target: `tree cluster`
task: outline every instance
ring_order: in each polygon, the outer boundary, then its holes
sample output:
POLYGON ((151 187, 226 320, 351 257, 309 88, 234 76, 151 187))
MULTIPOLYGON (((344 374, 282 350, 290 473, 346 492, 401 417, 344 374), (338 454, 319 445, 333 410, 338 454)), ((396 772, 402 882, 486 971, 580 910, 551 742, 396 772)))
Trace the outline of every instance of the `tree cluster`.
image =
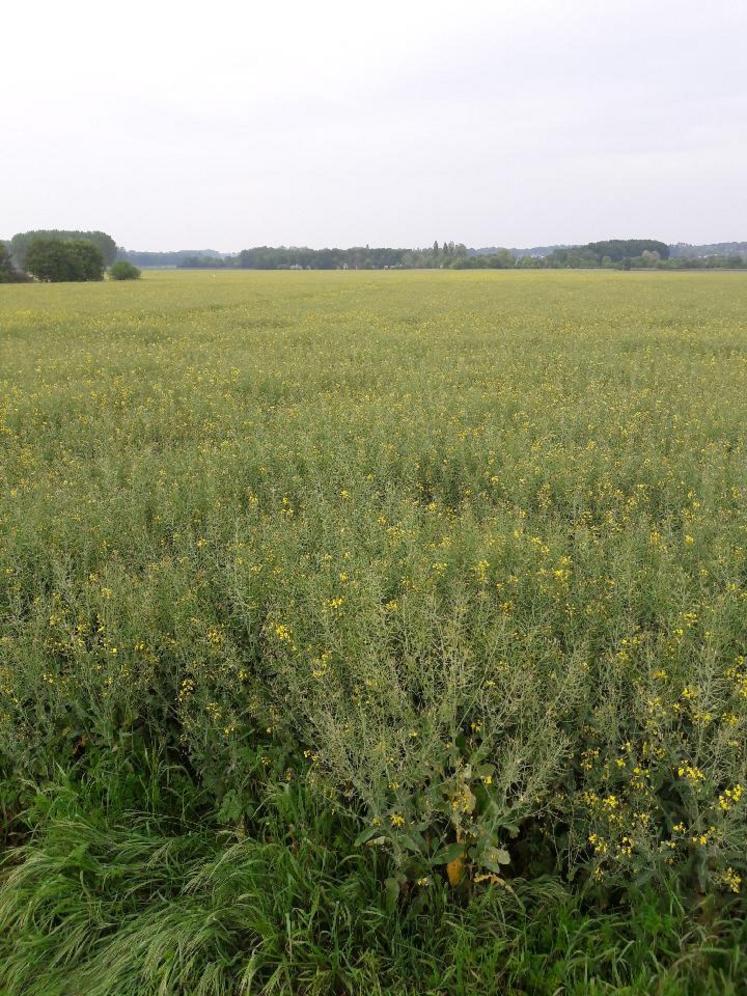
POLYGON ((109 234, 99 231, 34 230, 15 234, 10 241, 11 253, 16 266, 21 269, 27 270, 27 256, 32 243, 39 239, 62 242, 79 241, 85 241, 92 244, 99 250, 105 266, 111 265, 116 258, 117 248, 114 240, 109 234))
POLYGON ((95 281, 103 279, 104 267, 104 260, 100 249, 90 241, 83 239, 60 240, 56 238, 37 237, 31 241, 25 252, 25 266, 27 271, 41 281, 52 282, 72 282, 95 281))
POLYGON ((648 266, 669 258, 669 247, 664 243, 657 240, 635 240, 609 240, 577 246, 559 247, 543 258, 539 265, 549 268, 613 268, 617 267, 628 268, 634 265, 648 266))

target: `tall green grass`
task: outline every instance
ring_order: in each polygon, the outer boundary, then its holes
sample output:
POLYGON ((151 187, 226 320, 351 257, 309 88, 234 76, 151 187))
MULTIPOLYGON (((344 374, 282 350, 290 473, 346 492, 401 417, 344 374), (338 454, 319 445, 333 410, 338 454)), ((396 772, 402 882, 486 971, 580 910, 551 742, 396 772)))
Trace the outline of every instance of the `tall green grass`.
POLYGON ((736 993, 744 990, 744 922, 704 900, 692 907, 670 880, 659 890, 636 891, 625 905, 600 909, 593 897, 571 890, 555 879, 515 880, 510 889, 451 891, 444 882, 419 895, 396 896, 382 886, 388 862, 376 853, 352 847, 353 826, 295 785, 269 792, 247 826, 230 833, 214 823, 186 773, 165 766, 164 759, 146 752, 124 771, 107 762, 81 782, 62 778, 36 799, 27 816, 34 834, 10 854, 0 895, 0 983, 4 992, 57 994, 272 993, 490 994, 495 993, 736 993))

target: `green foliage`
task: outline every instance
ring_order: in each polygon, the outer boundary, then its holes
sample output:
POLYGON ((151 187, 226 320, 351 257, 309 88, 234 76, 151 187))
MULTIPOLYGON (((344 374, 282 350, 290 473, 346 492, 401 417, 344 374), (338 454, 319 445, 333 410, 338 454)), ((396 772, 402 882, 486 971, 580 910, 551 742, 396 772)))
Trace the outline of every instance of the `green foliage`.
POLYGON ((103 279, 104 263, 101 253, 94 244, 85 240, 62 241, 57 239, 35 238, 27 248, 25 265, 28 271, 40 280, 50 282, 76 282, 95 281, 103 279))
POLYGON ((747 257, 747 242, 726 242, 701 245, 695 245, 683 243, 679 243, 670 247, 670 257, 677 259, 681 258, 700 259, 717 257, 728 258, 739 257, 743 262, 747 257))
POLYGON ((495 992, 495 979, 530 992, 650 990, 661 977, 673 992, 736 991, 740 904, 729 936, 720 920, 745 875, 747 758, 745 399, 742 326, 747 290, 740 274, 441 272, 427 273, 153 274, 129 309, 114 286, 33 288, 4 288, 0 322, 13 344, 0 365, 0 797, 9 857, 0 899, 0 987, 21 993, 35 971, 49 972, 47 991, 151 992, 236 991, 248 971, 255 991, 406 991, 495 992), (44 802, 61 778, 75 798, 44 802))
POLYGON ((81 991, 96 996, 143 996, 148 994, 325 993, 490 996, 495 992, 570 993, 738 993, 742 974, 740 953, 746 940, 742 909, 735 903, 700 902, 692 909, 669 881, 661 890, 636 890, 630 907, 595 908, 593 901, 548 878, 515 879, 509 888, 478 884, 461 890, 459 903, 439 879, 405 897, 386 889, 387 861, 371 849, 354 847, 351 823, 296 783, 267 786, 245 821, 227 830, 216 827, 187 771, 133 742, 130 763, 109 754, 84 777, 60 778, 36 796, 24 817, 35 831, 26 843, 9 851, 0 883, 0 988, 9 996, 32 992, 55 996, 81 991))
MULTIPOLYGON (((402 249, 363 247, 355 247, 348 249, 325 249, 256 247, 242 251, 238 257, 238 267, 252 269, 391 269, 424 268, 458 268, 468 256, 465 245, 444 242, 441 248, 436 240, 430 249, 402 249)), ((179 266, 210 265, 210 261, 187 260, 179 266)), ((501 263, 480 265, 507 265, 501 256, 501 263)))
POLYGON ((639 267, 655 265, 659 260, 667 260, 669 256, 669 247, 660 241, 643 239, 619 240, 615 239, 578 246, 558 247, 542 259, 542 266, 550 268, 592 268, 601 267, 608 268, 614 266, 629 270, 633 264, 639 267))
POLYGON ((670 247, 657 240, 612 240, 579 246, 538 247, 522 257, 517 251, 500 248, 470 250, 464 245, 446 241, 440 246, 437 239, 430 248, 404 249, 361 247, 315 250, 303 247, 256 247, 244 250, 238 255, 223 255, 211 250, 154 253, 119 250, 121 258, 140 266, 194 269, 227 269, 240 268, 265 270, 288 269, 395 269, 436 268, 469 269, 618 268, 622 269, 641 268, 689 269, 740 268, 747 266, 745 254, 738 249, 742 244, 734 243, 735 251, 699 256, 693 254, 700 248, 707 249, 719 247, 686 247, 670 259, 670 247))
POLYGON ((687 270, 691 269, 698 270, 725 269, 747 269, 747 254, 741 253, 733 253, 731 254, 716 254, 700 257, 695 257, 684 255, 656 263, 658 269, 687 270))
POLYGON ((615 239, 606 241, 590 243, 581 248, 589 251, 601 262, 602 258, 606 256, 615 263, 627 258, 641 257, 647 252, 657 254, 660 259, 667 259, 669 255, 669 245, 657 240, 645 239, 632 239, 624 240, 615 239))
POLYGON ((11 252, 15 263, 22 271, 27 269, 27 254, 33 242, 38 239, 51 240, 66 242, 82 240, 93 244, 100 252, 106 267, 115 261, 117 249, 115 241, 108 234, 98 231, 34 230, 14 235, 10 243, 11 252))
POLYGON ((4 242, 0 242, 0 283, 11 283, 22 282, 26 279, 25 275, 19 272, 15 267, 8 247, 4 242))
POLYGON ((143 268, 172 268, 184 266, 192 266, 195 260, 199 261, 201 267, 210 265, 217 268, 236 265, 237 256, 227 256, 214 250, 183 250, 160 252, 129 250, 120 247, 117 251, 117 259, 126 261, 143 268))
POLYGON ((451 267, 457 269, 483 269, 487 268, 498 269, 512 268, 516 263, 513 256, 509 250, 500 248, 497 252, 488 254, 469 255, 463 254, 452 261, 451 267))
POLYGON ((307 248, 283 247, 276 248, 264 246, 245 250, 239 254, 238 264, 241 268, 256 269, 287 269, 291 268, 304 269, 364 269, 398 267, 402 266, 410 251, 401 249, 359 247, 348 249, 327 249, 315 250, 307 248))
POLYGON ((0 973, 9 996, 31 991, 60 996, 73 990, 99 996, 194 993, 327 994, 338 992, 436 996, 446 991, 465 996, 491 996, 499 984, 543 996, 562 990, 579 994, 670 992, 685 996, 704 992, 741 993, 739 948, 745 939, 737 923, 721 920, 692 931, 690 918, 681 906, 670 912, 649 895, 639 916, 615 913, 589 918, 567 894, 551 903, 533 896, 540 889, 516 889, 517 898, 479 895, 464 908, 441 909, 399 913, 373 887, 366 891, 349 862, 347 879, 335 873, 331 853, 327 870, 295 859, 288 848, 244 843, 219 850, 212 839, 194 834, 182 840, 159 835, 151 823, 145 826, 64 826, 39 847, 9 886, 3 920, 17 943, 7 951, 0 973))
POLYGON ((237 256, 217 257, 209 255, 201 256, 196 254, 188 255, 181 255, 175 266, 185 269, 218 269, 235 268, 237 265, 237 256))
POLYGON ((138 279, 142 276, 140 269, 129 262, 124 260, 119 260, 112 264, 109 270, 109 275, 112 280, 131 280, 138 279))

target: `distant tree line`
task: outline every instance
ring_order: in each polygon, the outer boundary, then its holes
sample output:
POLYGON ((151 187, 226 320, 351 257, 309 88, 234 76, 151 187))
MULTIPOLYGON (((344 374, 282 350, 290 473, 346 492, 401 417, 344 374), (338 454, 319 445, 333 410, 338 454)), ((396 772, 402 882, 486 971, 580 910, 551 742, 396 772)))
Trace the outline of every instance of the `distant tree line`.
POLYGON ((695 245, 684 243, 679 243, 670 246, 670 257, 677 258, 695 258, 724 257, 733 259, 737 256, 741 258, 747 257, 747 242, 724 242, 718 243, 695 245))
POLYGON ((548 268, 629 268, 634 265, 633 261, 642 266, 647 266, 651 263, 669 258, 669 246, 657 240, 637 240, 611 240, 589 243, 584 245, 557 247, 541 258, 531 257, 532 263, 525 257, 516 261, 520 265, 548 268))
MULTIPOLYGON (((221 265, 249 269, 377 269, 385 268, 520 269, 612 268, 625 269, 744 268, 747 264, 745 257, 738 254, 670 258, 670 246, 658 240, 646 239, 600 241, 578 246, 558 247, 541 256, 519 255, 506 248, 476 251, 468 249, 464 244, 451 242, 435 242, 428 248, 402 249, 362 247, 316 250, 307 248, 262 246, 244 250, 235 257, 224 258, 221 265)), ((191 257, 178 265, 188 267, 213 267, 215 263, 211 259, 191 257)))
POLYGON ((406 265, 406 258, 412 251, 403 249, 362 247, 321 249, 317 250, 304 247, 277 247, 261 246, 241 251, 238 256, 238 267, 246 269, 320 269, 324 270, 339 269, 369 269, 398 268, 406 265))
POLYGON ((509 250, 504 248, 499 248, 494 252, 488 253, 460 255, 450 263, 450 268, 457 269, 503 269, 515 267, 518 262, 509 250))
POLYGON ((703 257, 678 257, 658 262, 655 268, 670 270, 734 269, 747 269, 747 254, 731 253, 733 254, 716 254, 703 257))
POLYGON ((291 269, 401 269, 424 268, 473 269, 554 269, 595 268, 638 269, 747 269, 747 243, 721 243, 711 246, 669 245, 654 239, 609 240, 577 245, 545 246, 526 251, 496 247, 469 250, 463 243, 434 241, 431 246, 413 249, 361 246, 344 249, 258 246, 230 256, 213 250, 184 250, 168 252, 141 252, 118 248, 113 238, 102 231, 28 231, 14 235, 7 247, 0 242, 0 282, 25 279, 29 273, 41 280, 100 280, 107 266, 113 279, 132 279, 139 274, 138 267, 173 267, 189 269, 249 269, 268 270, 291 269))
MULTIPOLYGON (((208 249, 202 250, 183 250, 159 252, 151 251, 128 250, 121 247, 117 249, 117 259, 129 262, 139 267, 150 268, 173 268, 185 265, 192 267, 220 267, 224 265, 223 261, 226 255, 217 251, 208 249)), ((233 256, 234 262, 228 265, 237 265, 233 256)))
POLYGON ((355 247, 344 249, 311 249, 304 247, 275 247, 263 246, 244 250, 238 254, 236 265, 245 269, 364 269, 461 268, 501 268, 513 265, 513 259, 509 251, 502 249, 491 255, 476 256, 462 243, 434 241, 433 246, 411 249, 397 248, 355 247))
MULTIPOLYGON (((542 255, 519 255, 505 247, 478 251, 468 249, 464 244, 451 242, 435 242, 428 248, 402 249, 362 247, 316 250, 307 248, 262 246, 244 250, 235 257, 224 258, 221 265, 252 269, 342 269, 419 268, 481 269, 536 268, 558 269, 563 268, 660 268, 669 269, 694 268, 744 267, 744 257, 736 254, 703 258, 687 257, 670 258, 670 246, 658 240, 646 239, 600 241, 578 246, 557 247, 542 255)), ((183 260, 179 265, 187 267, 210 267, 216 264, 209 259, 194 257, 183 260)))
POLYGON ((238 267, 237 256, 202 256, 193 254, 189 255, 181 256, 179 261, 174 264, 177 268, 192 269, 234 269, 238 267))

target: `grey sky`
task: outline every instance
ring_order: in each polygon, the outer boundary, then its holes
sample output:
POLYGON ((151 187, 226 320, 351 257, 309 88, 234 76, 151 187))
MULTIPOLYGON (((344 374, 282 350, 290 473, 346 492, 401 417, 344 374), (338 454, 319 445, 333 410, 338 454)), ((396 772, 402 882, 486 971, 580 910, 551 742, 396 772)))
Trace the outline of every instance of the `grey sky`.
POLYGON ((3 99, 0 107, 0 237, 31 228, 102 228, 129 249, 214 248, 230 251, 257 244, 413 246, 450 238, 470 244, 518 246, 638 235, 696 242, 747 239, 747 0, 629 0, 625 3, 587 0, 468 0, 380 0, 376 3, 324 0, 311 3, 202 2, 38 0, 4 5, 2 20, 3 99))

